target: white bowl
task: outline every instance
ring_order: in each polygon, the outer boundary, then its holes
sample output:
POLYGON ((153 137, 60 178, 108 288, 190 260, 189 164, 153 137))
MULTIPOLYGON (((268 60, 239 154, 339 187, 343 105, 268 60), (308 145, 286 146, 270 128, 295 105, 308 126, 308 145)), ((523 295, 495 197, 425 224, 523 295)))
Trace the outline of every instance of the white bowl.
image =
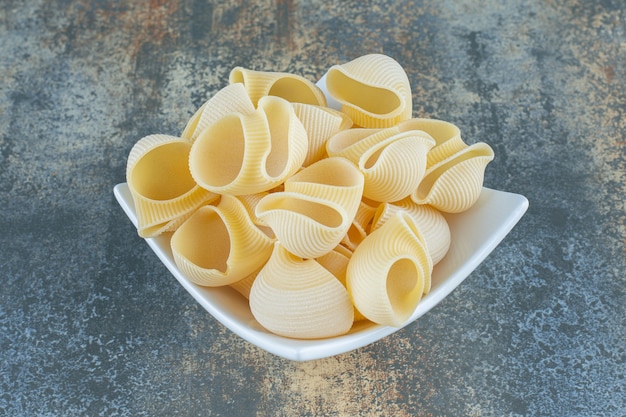
MULTIPOLYGON (((144 239, 163 263, 186 290, 216 319, 236 334, 251 343, 271 353, 292 360, 301 361, 318 359, 344 353, 372 343, 400 329, 370 323, 357 325, 346 335, 331 338, 314 340, 299 340, 278 336, 267 331, 252 316, 246 299, 230 287, 208 288, 191 283, 178 269, 173 259, 168 236, 144 239)), ((528 200, 521 195, 484 188, 478 200, 468 211, 457 214, 445 214, 451 230, 452 243, 447 255, 433 270, 431 291, 420 302, 417 308, 405 326, 413 322, 436 305, 456 288, 489 254, 504 238, 528 209, 528 200)), ((115 185, 114 193, 119 203, 133 224, 137 227, 137 219, 131 194, 126 183, 115 185)))

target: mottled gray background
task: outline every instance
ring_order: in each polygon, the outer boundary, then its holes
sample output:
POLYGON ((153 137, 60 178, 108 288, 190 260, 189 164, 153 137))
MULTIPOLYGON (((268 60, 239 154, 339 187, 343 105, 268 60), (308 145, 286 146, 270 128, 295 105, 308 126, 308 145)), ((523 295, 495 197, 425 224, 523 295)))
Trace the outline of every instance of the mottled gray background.
POLYGON ((497 416, 626 416, 625 202, 626 194, 626 5, 623 0, 395 1, 153 1, 148 2, 1 0, 0 13, 0 414, 14 416, 292 415, 497 416), (304 363, 285 361, 250 345, 222 327, 187 294, 140 238, 113 198, 113 185, 125 181, 125 159, 133 143, 150 133, 179 134, 193 111, 224 84, 233 66, 294 72, 316 80, 331 66, 374 51, 392 56, 405 67, 413 88, 416 116, 436 117, 457 123, 468 143, 483 141, 492 145, 497 155, 486 171, 486 186, 523 194, 530 200, 530 210, 509 236, 451 296, 414 324, 376 344, 332 358, 304 363))

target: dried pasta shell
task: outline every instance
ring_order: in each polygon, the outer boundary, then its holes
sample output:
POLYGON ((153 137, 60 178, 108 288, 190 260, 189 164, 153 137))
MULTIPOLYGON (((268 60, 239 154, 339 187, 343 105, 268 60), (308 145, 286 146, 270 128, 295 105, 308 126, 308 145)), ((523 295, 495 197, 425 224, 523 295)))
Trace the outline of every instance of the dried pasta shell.
POLYGON ((343 158, 329 158, 317 162, 299 172, 285 182, 285 191, 272 193, 261 199, 256 208, 256 215, 271 227, 279 241, 292 253, 303 258, 315 258, 326 253, 339 244, 348 230, 357 211, 363 187, 363 177, 353 164, 343 158))
POLYGON ((252 222, 262 231, 271 238, 275 238, 274 233, 267 223, 263 220, 256 216, 256 207, 260 201, 263 197, 269 194, 268 192, 262 192, 262 193, 243 195, 238 197, 246 209, 250 217, 252 222))
POLYGON ((135 205, 138 223, 138 234, 142 237, 153 237, 167 231, 173 231, 197 208, 203 204, 218 199, 217 195, 199 187, 195 182, 190 174, 187 161, 191 146, 189 142, 181 138, 165 135, 150 135, 141 139, 134 145, 129 154, 126 169, 127 182, 135 205))
POLYGON ((268 259, 272 251, 273 241, 263 233, 252 223, 243 204, 235 196, 223 195, 218 206, 202 206, 173 233, 171 240, 171 247, 176 265, 187 278, 199 285, 212 287, 232 284, 248 276, 259 269, 268 259))
POLYGON ((344 207, 348 217, 353 217, 360 203, 364 184, 364 177, 351 162, 344 158, 333 157, 321 160, 302 170, 285 181, 283 190, 290 192, 299 193, 333 202, 344 207))
MULTIPOLYGON (((350 260, 351 254, 345 252, 342 246, 339 246, 326 254, 316 258, 316 261, 335 276, 344 287, 346 287, 346 278, 347 268, 350 260)), ((354 306, 354 322, 355 322, 367 319, 354 306)))
POLYGON ((337 132, 350 128, 352 126, 352 122, 345 113, 326 107, 319 106, 300 103, 292 103, 293 107, 296 114, 303 124, 308 136, 308 151, 307 156, 303 164, 304 167, 308 166, 326 156, 326 152, 325 145, 328 139, 337 132))
POLYGON ((245 298, 249 300, 250 296, 250 292, 253 284, 257 276, 259 271, 257 271, 240 280, 229 285, 229 286, 235 290, 245 298))
POLYGON ((492 148, 484 143, 477 143, 466 148, 430 167, 419 186, 411 196, 412 200, 418 204, 428 204, 441 211, 451 213, 456 213, 464 211, 471 207, 477 200, 482 189, 485 169, 488 163, 493 160, 494 154, 492 148))
POLYGON ((330 138, 327 144, 327 151, 329 155, 343 156, 355 163, 364 175, 365 181, 363 195, 367 198, 380 202, 395 201, 401 200, 409 195, 415 190, 425 174, 428 151, 435 145, 435 141, 425 132, 417 130, 402 131, 397 126, 380 130, 364 129, 350 129, 339 133, 330 138))
POLYGON ((354 310, 346 289, 332 274, 313 259, 304 260, 290 253, 277 242, 271 257, 259 273, 251 288, 249 301, 252 314, 261 325, 273 333, 287 337, 302 339, 324 338, 337 336, 347 333, 351 327, 354 319, 354 310))
POLYGON ((341 104, 341 110, 351 118, 356 126, 371 128, 381 128, 393 126, 412 117, 412 98, 409 80, 402 66, 392 58, 381 54, 368 54, 355 59, 347 63, 331 67, 326 76, 326 84, 329 94, 341 104))
POLYGON ((301 76, 289 73, 283 72, 257 71, 240 67, 234 67, 229 74, 229 81, 231 84, 240 83, 244 85, 252 101, 255 105, 263 96, 278 96, 290 102, 304 103, 317 105, 325 107, 327 105, 326 98, 322 90, 309 80, 301 76))
POLYGON ((233 84, 225 87, 220 90, 200 107, 188 122, 181 136, 190 140, 194 141, 203 130, 223 117, 231 113, 251 114, 255 112, 255 108, 242 84, 233 84))
POLYGON ((428 168, 458 152, 468 147, 462 139, 460 129, 455 125, 449 122, 435 119, 415 118, 403 122, 398 126, 400 130, 420 130, 425 132, 435 140, 436 144, 429 152, 427 156, 427 166, 428 168))
POLYGON ((353 222, 348 231, 342 240, 342 244, 348 248, 353 250, 359 245, 369 232, 378 205, 374 206, 369 204, 365 201, 361 201, 353 222))
POLYGON ((347 268, 347 288, 357 309, 367 318, 375 323, 397 327, 402 326, 414 312, 423 294, 429 292, 432 269, 432 262, 420 233, 411 217, 407 213, 400 211, 381 226, 366 237, 354 252, 347 268))
POLYGON ((432 259, 433 265, 437 264, 445 255, 450 247, 451 239, 450 229, 444 216, 439 211, 432 207, 427 205, 418 205, 408 198, 395 203, 385 203, 380 205, 373 218, 372 223, 371 231, 375 230, 396 214, 400 209, 406 212, 413 218, 418 229, 423 237, 429 253, 432 259))
POLYGON ((232 113, 223 117, 203 130, 192 145, 189 157, 189 168, 194 179, 202 187, 215 193, 238 195, 253 194, 269 190, 278 185, 300 168, 306 156, 308 145, 307 134, 289 102, 278 97, 267 96, 260 99, 257 110, 251 114, 232 113))

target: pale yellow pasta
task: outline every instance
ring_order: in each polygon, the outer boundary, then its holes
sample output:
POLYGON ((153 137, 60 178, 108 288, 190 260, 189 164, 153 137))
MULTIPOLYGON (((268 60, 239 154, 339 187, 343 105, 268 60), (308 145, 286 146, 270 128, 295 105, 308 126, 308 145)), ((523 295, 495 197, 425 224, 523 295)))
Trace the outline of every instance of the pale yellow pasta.
POLYGON ((326 98, 321 89, 309 80, 299 75, 283 72, 257 71, 240 67, 236 67, 231 70, 228 81, 232 84, 240 84, 244 85, 254 105, 264 96, 275 96, 280 97, 290 102, 311 104, 323 106, 327 105, 326 98))
POLYGON ((321 160, 300 171, 285 181, 284 186, 284 191, 303 194, 340 204, 345 210, 348 217, 354 217, 360 203, 364 184, 364 177, 351 162, 344 158, 333 157, 321 160))
POLYGON ((381 54, 372 54, 363 56, 344 64, 332 66, 326 76, 326 84, 329 94, 341 104, 341 110, 351 118, 356 126, 371 128, 380 128, 393 126, 412 117, 412 97, 410 85, 407 75, 399 63, 392 58, 381 54))
POLYGON ((271 238, 276 238, 272 230, 266 222, 256 216, 256 207, 261 199, 265 196, 269 194, 269 192, 261 192, 261 193, 242 195, 238 197, 246 209, 250 217, 252 222, 262 231, 271 238))
POLYGON ((303 165, 305 167, 324 158, 326 154, 325 144, 330 137, 340 131, 350 128, 353 122, 342 112, 326 107, 300 103, 294 103, 292 104, 296 114, 303 124, 308 136, 308 153, 303 165))
POLYGON ((494 154, 492 148, 482 142, 467 147, 448 158, 443 160, 429 168, 419 186, 411 196, 412 200, 418 204, 428 204, 439 210, 450 213, 457 213, 467 210, 477 201, 482 189, 485 169, 488 163, 493 160, 494 154))
POLYGON ((257 276, 260 269, 253 273, 242 279, 231 284, 229 286, 235 290, 245 298, 249 299, 252 286, 257 276))
POLYGON ((287 337, 302 339, 325 338, 341 335, 349 332, 354 320, 354 309, 346 289, 335 276, 313 259, 302 259, 292 254, 276 242, 272 256, 258 274, 251 288, 249 301, 252 314, 263 327, 276 334, 287 337))
POLYGON ((476 202, 482 189, 485 168, 495 155, 485 142, 469 146, 462 140, 460 129, 452 123, 436 119, 412 118, 412 96, 408 76, 396 60, 381 54, 369 54, 330 68, 323 80, 330 96, 341 105, 341 111, 329 108, 323 90, 304 77, 284 72, 257 71, 241 67, 232 68, 227 85, 202 104, 188 121, 180 137, 153 134, 138 141, 129 154, 125 173, 136 210, 139 236, 152 237, 167 231, 174 262, 185 277, 199 286, 228 286, 248 300, 253 317, 268 331, 287 338, 312 339, 340 336, 368 325, 367 321, 400 328, 412 317, 422 297, 430 291, 433 266, 442 260, 449 250, 452 236, 444 214, 465 211, 476 202))
POLYGON ((395 203, 384 203, 379 206, 373 218, 371 230, 374 231, 392 217, 400 210, 405 211, 412 216, 418 229, 423 237, 434 265, 441 261, 449 249, 451 242, 451 233, 447 222, 444 216, 436 209, 427 205, 419 205, 408 198, 395 203))
POLYGON ((175 230, 197 208, 203 204, 217 199, 217 195, 197 186, 189 171, 188 164, 188 157, 191 145, 184 139, 166 135, 150 135, 141 139, 134 145, 129 154, 126 167, 126 177, 135 207, 138 224, 138 234, 142 237, 154 237, 164 232, 175 230))
POLYGON ((181 136, 190 140, 194 141, 203 130, 223 117, 231 113, 252 114, 255 112, 255 107, 248 95, 244 87, 240 84, 236 84, 226 86, 220 90, 200 107, 188 122, 181 136))
POLYGON ((306 156, 308 148, 307 134, 289 102, 279 97, 266 96, 260 99, 257 110, 251 114, 232 113, 223 117, 203 130, 192 145, 189 157, 189 167, 194 180, 202 187, 215 193, 238 195, 253 194, 269 190, 279 185, 300 168, 306 156))
POLYGON ((347 268, 347 288, 357 309, 368 319, 379 324, 397 327, 402 326, 411 317, 423 295, 429 291, 432 271, 432 261, 427 251, 424 241, 411 216, 400 210, 379 228, 368 235, 354 252, 347 268))
MULTIPOLYGON (((346 278, 347 268, 352 254, 345 251, 343 246, 340 245, 326 254, 316 258, 316 261, 335 276, 341 283, 346 288, 346 278)), ((354 322, 355 322, 367 319, 354 307, 354 322)))
POLYGON ((351 250, 353 250, 357 247, 370 231, 372 221, 377 210, 377 205, 371 205, 364 201, 361 201, 357 210, 357 212, 350 228, 342 240, 342 244, 351 250))
POLYGON ((294 254, 303 258, 315 258, 326 253, 339 244, 343 237, 347 232, 357 211, 363 187, 363 176, 353 164, 343 158, 328 158, 313 164, 292 177, 285 183, 285 191, 272 193, 262 198, 256 208, 256 215, 270 226, 281 244, 294 254))
POLYGON ((415 118, 403 122, 398 125, 398 128, 403 131, 414 130, 420 130, 425 132, 435 140, 436 144, 429 152, 427 156, 427 167, 430 167, 467 147, 466 143, 462 140, 460 129, 455 125, 449 122, 435 119, 415 118))
POLYGON ((397 201, 409 196, 417 187, 423 177, 426 170, 427 153, 435 145, 435 141, 425 132, 417 130, 401 131, 396 125, 394 127, 379 130, 367 129, 352 129, 340 132, 330 138, 327 143, 327 151, 329 155, 345 157, 356 164, 364 175, 365 181, 363 195, 367 198, 380 202, 397 201))
POLYGON ((207 205, 200 208, 173 233, 170 244, 175 262, 180 271, 193 282, 202 286, 219 286, 232 284, 248 276, 259 269, 267 260, 271 254, 274 242, 253 224, 243 204, 235 196, 223 195, 217 206, 207 205))

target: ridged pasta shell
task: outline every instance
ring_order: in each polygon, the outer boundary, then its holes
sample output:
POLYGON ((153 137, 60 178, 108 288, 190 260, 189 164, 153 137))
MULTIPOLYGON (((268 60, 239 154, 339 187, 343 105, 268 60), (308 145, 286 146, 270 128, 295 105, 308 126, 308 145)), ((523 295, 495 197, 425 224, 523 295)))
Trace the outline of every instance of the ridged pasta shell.
POLYGON ((342 206, 347 213, 347 217, 354 217, 360 203, 364 184, 364 177, 353 164, 345 158, 331 157, 319 161, 300 171, 285 181, 284 186, 284 191, 303 194, 333 202, 342 206))
POLYGON ((483 185, 485 168, 489 162, 493 160, 494 154, 490 146, 482 142, 467 147, 448 158, 441 161, 428 169, 421 183, 411 196, 412 200, 418 204, 428 204, 443 212, 454 213, 465 211, 475 203, 479 196, 483 185))
POLYGON ((308 153, 303 165, 305 167, 320 160, 326 156, 326 151, 325 146, 328 139, 337 132, 350 128, 352 126, 352 122, 345 113, 326 107, 319 106, 300 103, 292 103, 293 107, 296 114, 303 124, 308 136, 308 153))
POLYGON ((353 222, 348 231, 342 240, 342 244, 352 250, 353 250, 359 245, 369 232, 371 227, 372 221, 377 210, 377 205, 373 206, 363 201, 361 201, 353 222))
POLYGON ((199 187, 195 182, 190 174, 187 161, 191 146, 189 142, 181 138, 165 135, 150 135, 141 139, 134 145, 129 154, 126 169, 127 182, 135 205, 138 223, 138 234, 144 238, 156 236, 164 232, 174 230, 197 208, 203 204, 218 199, 217 195, 199 187))
POLYGON ((265 96, 259 101, 257 110, 251 114, 231 113, 205 128, 193 143, 189 157, 189 168, 194 179, 202 187, 215 193, 238 195, 253 194, 269 190, 278 185, 300 168, 306 156, 308 145, 307 134, 290 103, 279 97, 265 96))
POLYGON ((255 105, 263 96, 275 96, 280 97, 290 102, 310 104, 322 106, 327 106, 326 98, 322 90, 309 80, 299 75, 283 72, 257 71, 240 67, 234 67, 229 74, 229 81, 231 84, 240 83, 244 85, 252 101, 255 105))
POLYGON ((233 84, 225 87, 220 90, 200 107, 188 122, 181 136, 192 141, 208 126, 214 123, 223 117, 231 113, 251 114, 255 112, 255 107, 242 84, 233 84))
POLYGON ((347 288, 357 309, 367 318, 375 323, 397 327, 402 326, 414 312, 423 294, 429 292, 432 269, 432 261, 427 251, 424 241, 411 216, 400 210, 379 228, 368 235, 352 254, 347 270, 347 288))
POLYGON ((250 217, 252 222, 262 231, 271 238, 275 238, 274 233, 267 223, 263 220, 256 216, 256 207, 262 198, 269 194, 268 192, 262 192, 262 193, 243 195, 237 197, 242 203, 246 209, 250 217))
POLYGON ((430 150, 427 156, 427 168, 429 168, 437 163, 466 148, 467 144, 462 140, 460 129, 455 125, 446 121, 435 119, 415 118, 402 122, 398 127, 401 131, 416 130, 424 131, 434 139, 436 143, 434 147, 430 150))
POLYGON ((277 242, 271 257, 258 274, 251 288, 249 301, 252 314, 263 327, 276 334, 287 337, 302 339, 324 338, 337 336, 347 333, 351 328, 354 318, 354 310, 347 291, 337 278, 313 259, 304 260, 290 253, 277 242))
POLYGON ((412 96, 409 80, 402 66, 392 58, 381 54, 370 54, 362 56, 344 64, 332 66, 326 76, 326 84, 329 94, 341 104, 341 110, 351 118, 356 126, 371 128, 381 128, 393 126, 412 117, 412 96))
POLYGON ((423 237, 431 257, 433 265, 437 264, 445 255, 450 247, 451 239, 451 233, 447 222, 444 216, 439 211, 432 207, 427 205, 418 205, 408 198, 395 203, 387 203, 381 204, 373 217, 371 231, 373 231, 377 229, 400 210, 407 212, 413 218, 418 229, 423 237))
POLYGON ((249 300, 251 289, 260 269, 253 273, 242 279, 231 284, 229 286, 235 290, 245 298, 249 300))
POLYGON ((223 195, 218 206, 202 206, 174 232, 170 241, 175 263, 184 275, 194 283, 204 286, 219 286, 232 284, 248 276, 259 269, 272 254, 273 241, 256 227, 251 221, 243 204, 235 196, 223 195))
POLYGON ((345 157, 356 164, 364 175, 365 181, 363 195, 367 198, 380 202, 397 201, 409 196, 417 187, 424 175, 426 170, 428 152, 435 145, 435 141, 425 132, 417 130, 402 131, 395 125, 394 127, 379 130, 365 129, 351 129, 338 133, 330 138, 327 143, 327 151, 329 155, 345 157))
POLYGON ((271 227, 279 241, 292 253, 303 258, 315 258, 328 252, 338 245, 348 230, 357 211, 363 187, 363 176, 353 164, 343 158, 328 158, 317 162, 299 172, 285 182, 285 191, 272 193, 261 199, 256 208, 256 215, 271 227))

